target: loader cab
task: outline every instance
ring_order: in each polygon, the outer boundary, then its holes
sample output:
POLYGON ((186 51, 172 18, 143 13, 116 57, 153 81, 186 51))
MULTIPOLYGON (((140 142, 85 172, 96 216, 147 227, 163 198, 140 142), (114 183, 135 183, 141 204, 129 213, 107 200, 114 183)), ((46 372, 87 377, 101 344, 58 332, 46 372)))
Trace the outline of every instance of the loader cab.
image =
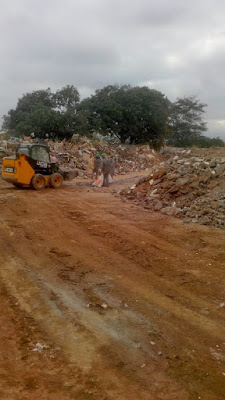
POLYGON ((49 147, 48 149, 48 147, 44 145, 34 144, 23 144, 19 145, 16 152, 16 155, 18 158, 19 154, 24 154, 28 156, 34 160, 46 163, 50 163, 49 147))
POLYGON ((22 145, 20 146, 18 146, 16 150, 16 155, 17 159, 20 153, 21 154, 29 155, 30 151, 29 147, 25 145, 26 146, 22 145))

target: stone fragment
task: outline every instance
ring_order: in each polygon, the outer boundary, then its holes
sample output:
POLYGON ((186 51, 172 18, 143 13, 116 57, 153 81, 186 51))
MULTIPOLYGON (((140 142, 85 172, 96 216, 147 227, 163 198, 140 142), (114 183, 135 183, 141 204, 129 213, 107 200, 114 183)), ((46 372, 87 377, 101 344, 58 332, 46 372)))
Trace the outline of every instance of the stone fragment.
POLYGON ((199 222, 204 225, 209 225, 211 221, 211 219, 207 216, 205 216, 201 218, 200 217, 199 222))
POLYGON ((157 202, 154 207, 154 211, 160 211, 163 207, 163 205, 161 201, 157 201, 157 202))
POLYGON ((190 179, 190 177, 188 176, 186 177, 178 178, 175 183, 177 186, 183 186, 189 183, 190 179))
POLYGON ((210 168, 207 168, 207 169, 203 175, 202 174, 199 180, 200 184, 201 182, 205 184, 210 180, 212 176, 212 172, 211 172, 210 168))
POLYGON ((174 216, 178 214, 179 212, 180 214, 181 209, 180 209, 176 207, 168 206, 170 207, 166 207, 161 210, 162 213, 169 216, 174 216))
POLYGON ((221 175, 225 170, 225 162, 224 164, 218 165, 215 171, 217 175, 221 175))
POLYGON ((153 173, 153 180, 158 179, 160 178, 168 172, 168 169, 164 167, 162 167, 158 169, 153 173))

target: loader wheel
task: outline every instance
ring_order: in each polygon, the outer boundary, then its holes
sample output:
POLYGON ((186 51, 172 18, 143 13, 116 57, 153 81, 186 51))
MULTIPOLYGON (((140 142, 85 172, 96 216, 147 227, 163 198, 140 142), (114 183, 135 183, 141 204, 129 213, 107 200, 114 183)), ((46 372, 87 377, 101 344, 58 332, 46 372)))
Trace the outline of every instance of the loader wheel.
POLYGON ((45 186, 45 179, 43 175, 39 174, 35 174, 32 179, 31 182, 31 187, 34 189, 38 190, 42 190, 45 186))
POLYGON ((61 187, 63 182, 63 178, 61 174, 59 173, 53 173, 50 177, 50 178, 49 182, 51 187, 54 188, 59 188, 61 187))

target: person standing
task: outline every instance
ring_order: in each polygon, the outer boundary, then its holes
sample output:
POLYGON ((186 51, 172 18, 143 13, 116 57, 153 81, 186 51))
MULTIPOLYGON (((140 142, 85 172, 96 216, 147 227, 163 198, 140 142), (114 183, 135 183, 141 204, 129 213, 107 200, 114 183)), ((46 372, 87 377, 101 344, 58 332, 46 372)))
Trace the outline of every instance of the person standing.
POLYGON ((109 183, 110 166, 110 160, 105 156, 107 155, 103 153, 102 156, 103 161, 102 164, 103 183, 103 187, 104 186, 108 187, 109 183))
POLYGON ((94 179, 94 175, 96 175, 96 179, 97 181, 98 177, 100 174, 101 169, 102 165, 102 161, 99 154, 96 154, 96 155, 94 159, 94 163, 93 170, 92 179, 94 179))
POLYGON ((112 154, 111 153, 109 161, 110 165, 110 174, 113 180, 113 177, 115 173, 115 164, 114 155, 112 154))

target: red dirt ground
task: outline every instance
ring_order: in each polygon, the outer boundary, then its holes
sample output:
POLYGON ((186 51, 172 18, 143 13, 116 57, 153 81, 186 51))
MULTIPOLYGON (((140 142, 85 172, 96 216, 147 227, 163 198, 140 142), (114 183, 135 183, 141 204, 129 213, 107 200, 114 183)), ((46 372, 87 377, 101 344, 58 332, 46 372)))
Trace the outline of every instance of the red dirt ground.
POLYGON ((185 400, 189 399, 216 400, 225 399, 225 293, 224 289, 225 273, 225 232, 202 226, 186 225, 179 220, 143 210, 128 202, 124 202, 113 196, 112 192, 134 182, 134 173, 118 179, 110 188, 94 189, 77 180, 59 190, 47 189, 39 192, 28 189, 19 190, 4 182, 0 182, 0 250, 0 316, 1 320, 0 339, 0 398, 4 400, 62 400, 66 399, 83 400, 151 400, 185 400), (37 343, 45 347, 37 352, 37 343))

